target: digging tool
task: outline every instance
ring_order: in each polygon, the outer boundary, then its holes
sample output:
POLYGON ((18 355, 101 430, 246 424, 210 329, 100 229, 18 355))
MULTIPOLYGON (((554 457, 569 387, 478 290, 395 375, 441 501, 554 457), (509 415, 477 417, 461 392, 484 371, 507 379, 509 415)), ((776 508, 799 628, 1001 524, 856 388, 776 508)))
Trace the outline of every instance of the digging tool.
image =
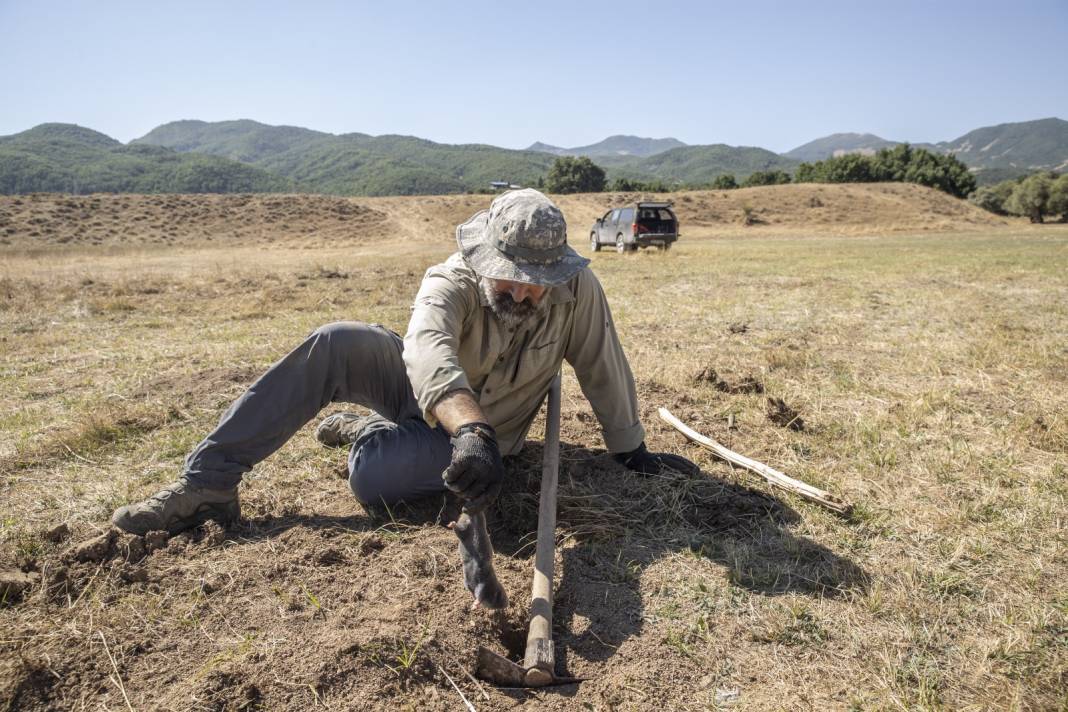
POLYGON ((555 660, 552 636, 552 613, 557 485, 559 461, 560 397, 560 373, 553 380, 548 392, 535 564, 529 629, 524 659, 522 666, 483 646, 479 647, 477 664, 478 676, 500 685, 516 687, 536 687, 577 682, 581 678, 564 678, 555 676, 555 660))

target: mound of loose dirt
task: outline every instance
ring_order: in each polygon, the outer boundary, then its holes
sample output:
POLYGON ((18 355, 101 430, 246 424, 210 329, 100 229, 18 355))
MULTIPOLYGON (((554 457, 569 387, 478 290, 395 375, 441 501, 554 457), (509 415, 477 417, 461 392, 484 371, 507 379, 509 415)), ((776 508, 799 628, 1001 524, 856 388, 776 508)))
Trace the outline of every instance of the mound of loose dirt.
MULTIPOLYGON (((71 196, 52 194, 33 194, 26 196, 0 196, 0 244, 15 247, 145 245, 272 245, 292 247, 341 246, 372 241, 450 243, 456 226, 488 205, 493 196, 477 195, 347 198, 309 195, 110 195, 71 196)), ((569 222, 572 244, 583 245, 592 222, 611 208, 644 197, 674 200, 684 235, 696 237, 740 230, 747 209, 753 225, 746 229, 751 235, 770 230, 826 234, 875 234, 897 231, 943 231, 984 229, 1013 223, 941 192, 909 183, 838 185, 801 184, 722 191, 690 191, 649 197, 634 193, 609 193, 554 196, 569 222)))
POLYGON ((723 191, 690 191, 659 195, 605 193, 557 197, 558 202, 567 215, 572 242, 585 242, 589 226, 611 208, 639 199, 668 199, 674 201, 683 235, 708 235, 742 228, 746 207, 751 211, 753 224, 745 230, 755 235, 770 228, 821 234, 875 234, 900 231, 947 231, 981 229, 1010 224, 1011 220, 999 217, 938 190, 905 183, 880 184, 806 184, 771 186, 723 191))
POLYGON ((279 243, 299 247, 329 244, 356 244, 372 238, 379 239, 387 230, 385 214, 352 199, 309 195, 129 195, 95 194, 87 196, 72 196, 53 194, 32 194, 24 196, 3 196, 0 200, 0 243, 20 247, 64 246, 190 245, 217 244, 224 246, 253 245, 279 243))

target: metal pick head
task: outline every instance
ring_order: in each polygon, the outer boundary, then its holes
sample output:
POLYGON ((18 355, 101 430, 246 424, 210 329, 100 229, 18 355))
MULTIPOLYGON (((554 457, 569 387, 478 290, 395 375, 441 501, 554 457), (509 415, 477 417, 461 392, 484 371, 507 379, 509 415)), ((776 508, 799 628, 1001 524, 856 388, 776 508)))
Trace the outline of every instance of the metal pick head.
POLYGON ((581 682, 586 678, 566 677, 556 677, 553 673, 536 667, 527 669, 483 646, 479 646, 477 658, 477 673, 478 677, 503 687, 538 687, 554 685, 563 685, 581 682))
POLYGON ((517 664, 506 658, 483 646, 479 646, 477 656, 477 672, 479 677, 499 685, 513 687, 520 687, 525 686, 526 670, 517 664))

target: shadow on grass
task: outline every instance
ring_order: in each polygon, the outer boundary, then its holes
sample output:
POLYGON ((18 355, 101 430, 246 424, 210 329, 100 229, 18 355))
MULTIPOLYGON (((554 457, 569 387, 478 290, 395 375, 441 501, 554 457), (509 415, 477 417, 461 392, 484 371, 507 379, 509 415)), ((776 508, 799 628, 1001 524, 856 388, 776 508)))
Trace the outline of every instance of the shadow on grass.
MULTIPOLYGON (((565 674, 568 651, 589 661, 605 661, 627 639, 638 634, 651 614, 645 610, 639 589, 647 568, 666 556, 682 552, 720 565, 731 585, 754 594, 769 596, 793 593, 832 598, 868 588, 869 576, 857 565, 820 544, 792 533, 790 527, 800 521, 800 514, 777 497, 703 472, 692 475, 671 472, 652 478, 624 470, 603 452, 563 443, 558 500, 558 538, 574 542, 562 549, 563 564, 554 603, 554 634, 559 649, 558 672, 565 674)), ((508 468, 515 487, 500 498, 501 521, 493 533, 495 546, 502 555, 532 556, 536 527, 541 455, 541 443, 529 443, 508 468)))

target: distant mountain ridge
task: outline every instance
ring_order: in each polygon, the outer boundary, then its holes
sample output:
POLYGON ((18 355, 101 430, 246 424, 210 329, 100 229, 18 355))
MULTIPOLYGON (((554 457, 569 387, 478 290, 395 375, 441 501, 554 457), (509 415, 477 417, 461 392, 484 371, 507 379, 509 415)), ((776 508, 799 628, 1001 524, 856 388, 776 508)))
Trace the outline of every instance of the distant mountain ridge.
MULTIPOLYGON (((981 181, 984 173, 994 176, 1008 177, 1038 170, 1068 170, 1068 121, 1057 118, 1047 118, 1033 121, 1007 123, 975 129, 954 140, 935 143, 912 143, 914 147, 922 148, 935 152, 953 155, 978 173, 981 181)), ((871 153, 883 148, 890 148, 903 142, 887 140, 871 134, 839 133, 811 141, 783 154, 801 161, 815 161, 854 152, 871 153)))
POLYGON ((630 163, 618 165, 614 174, 635 179, 658 179, 668 183, 679 181, 690 185, 711 183, 718 175, 732 174, 741 179, 755 172, 780 169, 789 172, 796 168, 799 162, 762 148, 752 147, 736 147, 722 144, 677 147, 630 163))
MULTIPOLYGON (((310 192, 341 195, 439 194, 488 190, 491 180, 537 186, 559 155, 588 155, 606 170, 608 178, 662 182, 668 186, 702 186, 728 172, 741 181, 755 171, 793 171, 801 161, 814 161, 854 151, 871 152, 898 144, 871 134, 836 134, 812 141, 782 155, 757 147, 685 144, 673 138, 657 139, 617 135, 588 146, 567 149, 537 142, 524 151, 479 144, 449 145, 409 136, 352 133, 337 135, 295 126, 274 126, 245 119, 216 122, 185 120, 166 123, 126 145, 97 131, 70 124, 44 124, 12 136, 0 136, 0 194, 39 191, 78 192, 310 192)), ((1041 169, 1068 170, 1068 121, 1052 118, 979 128, 951 141, 913 146, 954 155, 975 170, 980 183, 997 181, 1041 169)))
POLYGON ((870 155, 881 149, 894 147, 897 143, 871 134, 851 133, 836 133, 807 143, 783 154, 788 157, 800 161, 817 161, 853 152, 870 155))
POLYGON ((179 152, 196 152, 217 155, 247 163, 253 163, 266 157, 325 138, 334 138, 332 134, 291 126, 270 126, 246 119, 211 123, 197 120, 182 120, 168 123, 155 128, 144 136, 130 142, 164 146, 179 152))
POLYGON ((7 194, 35 192, 120 192, 143 193, 170 192, 203 193, 250 192, 287 192, 297 188, 292 182, 261 169, 221 157, 177 152, 166 148, 143 145, 125 145, 101 133, 77 125, 52 123, 40 125, 18 134, 0 137, 0 193, 7 194))
POLYGON ((657 139, 626 135, 613 135, 599 142, 590 145, 572 148, 563 148, 536 142, 525 150, 543 152, 555 155, 588 156, 592 158, 606 156, 619 156, 646 157, 688 145, 674 138, 661 138, 657 139))
POLYGON ((546 174, 556 157, 583 150, 607 170, 608 176, 680 184, 705 183, 726 172, 743 178, 755 171, 772 168, 793 169, 797 162, 757 147, 689 146, 673 138, 657 139, 618 135, 585 147, 564 149, 540 143, 519 151, 478 144, 448 145, 408 136, 372 136, 357 133, 336 135, 283 126, 271 126, 248 120, 219 122, 181 121, 162 125, 134 142, 239 159, 319 191, 328 193, 373 195, 458 192, 485 189, 494 179, 530 186, 546 174))
POLYGON ((953 155, 971 167, 984 169, 1003 168, 1068 170, 1068 122, 1055 117, 1026 122, 1010 123, 976 129, 953 141, 938 143, 939 147, 945 152, 953 155))
POLYGON ((500 148, 481 144, 448 145, 415 137, 391 135, 375 136, 359 133, 335 135, 297 127, 268 125, 249 120, 217 122, 182 121, 163 124, 131 143, 156 145, 178 150, 235 158, 298 183, 312 191, 342 195, 391 195, 472 192, 488 188, 491 181, 500 180, 530 185, 546 174, 554 159, 549 154, 500 148))

